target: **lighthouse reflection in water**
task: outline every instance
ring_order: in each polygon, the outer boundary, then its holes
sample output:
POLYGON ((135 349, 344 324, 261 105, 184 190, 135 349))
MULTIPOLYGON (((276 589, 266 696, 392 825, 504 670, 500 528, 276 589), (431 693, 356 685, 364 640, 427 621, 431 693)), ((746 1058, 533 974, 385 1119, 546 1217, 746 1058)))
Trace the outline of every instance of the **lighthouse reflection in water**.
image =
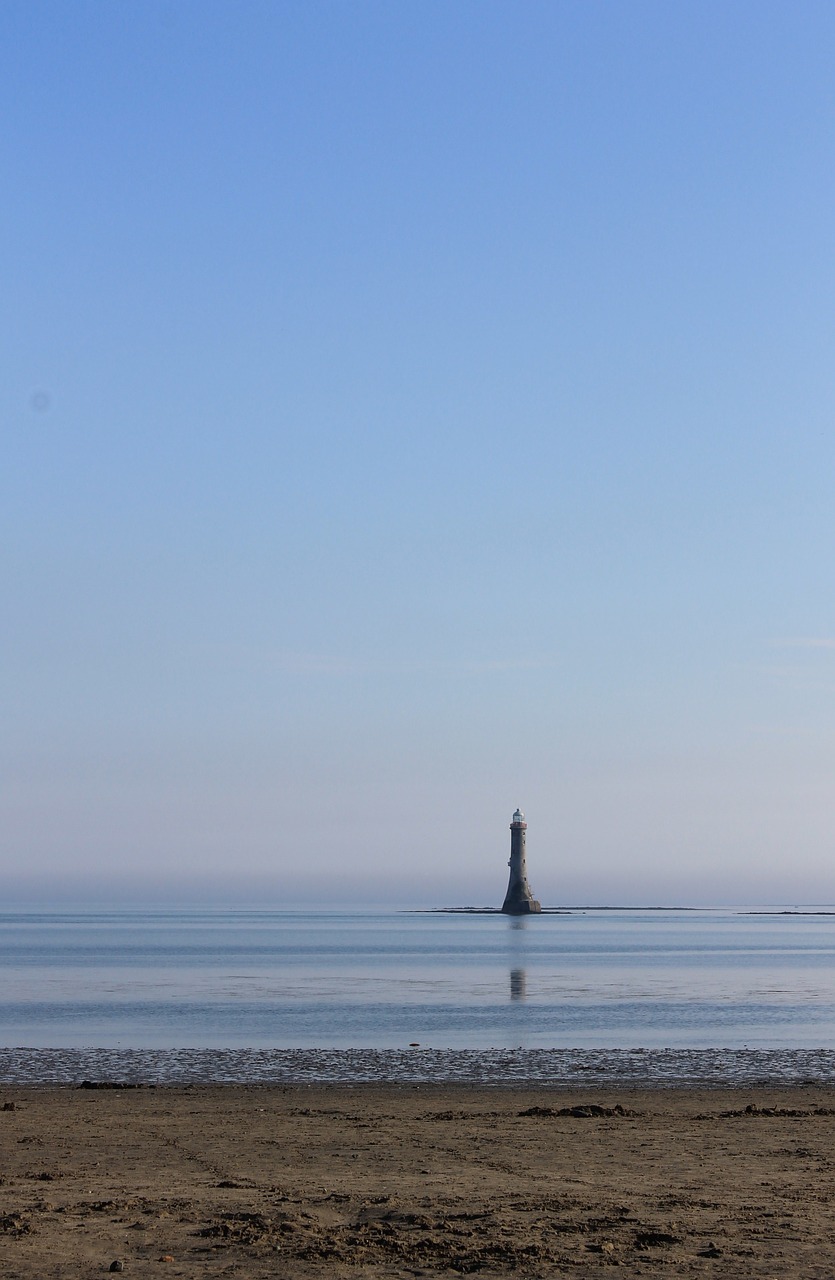
POLYGON ((523 968, 515 968, 510 971, 510 999, 513 1001, 523 1001, 526 997, 526 970, 523 968))
POLYGON ((524 1002, 527 996, 527 970, 523 962, 526 956, 524 932, 529 923, 524 916, 513 916, 509 921, 509 937, 508 941, 511 965, 509 975, 509 994, 511 1002, 524 1002))

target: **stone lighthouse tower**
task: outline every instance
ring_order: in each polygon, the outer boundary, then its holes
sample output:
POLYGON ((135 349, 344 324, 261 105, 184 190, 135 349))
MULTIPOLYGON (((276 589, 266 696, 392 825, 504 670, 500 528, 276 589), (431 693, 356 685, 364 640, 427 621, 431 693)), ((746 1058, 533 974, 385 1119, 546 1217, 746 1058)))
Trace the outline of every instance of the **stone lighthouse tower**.
POLYGON ((541 912, 541 903, 534 898, 527 879, 526 864, 526 832, 527 826, 524 813, 517 807, 510 826, 511 836, 511 850, 509 862, 510 873, 508 887, 502 909, 503 913, 518 915, 541 912))

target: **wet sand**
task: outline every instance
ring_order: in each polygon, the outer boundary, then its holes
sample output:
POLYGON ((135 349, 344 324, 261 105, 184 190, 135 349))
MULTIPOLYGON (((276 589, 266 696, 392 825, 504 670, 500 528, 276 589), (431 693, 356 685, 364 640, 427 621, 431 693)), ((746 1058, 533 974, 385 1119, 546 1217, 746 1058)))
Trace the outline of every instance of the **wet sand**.
POLYGON ((0 1087, 0 1273, 5 1277, 88 1277, 119 1269, 132 1276, 349 1277, 482 1276, 624 1276, 835 1277, 835 1089, 823 1087, 640 1090, 493 1089, 476 1086, 227 1086, 120 1089, 0 1087))

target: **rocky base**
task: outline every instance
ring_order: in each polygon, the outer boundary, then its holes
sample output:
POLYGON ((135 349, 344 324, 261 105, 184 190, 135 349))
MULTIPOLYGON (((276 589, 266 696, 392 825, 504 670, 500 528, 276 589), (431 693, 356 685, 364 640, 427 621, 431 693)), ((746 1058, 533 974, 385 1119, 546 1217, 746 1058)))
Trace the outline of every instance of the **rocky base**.
POLYGON ((507 898, 501 909, 501 913, 514 915, 537 914, 542 912, 541 903, 537 900, 529 897, 527 898, 519 898, 509 902, 507 898))

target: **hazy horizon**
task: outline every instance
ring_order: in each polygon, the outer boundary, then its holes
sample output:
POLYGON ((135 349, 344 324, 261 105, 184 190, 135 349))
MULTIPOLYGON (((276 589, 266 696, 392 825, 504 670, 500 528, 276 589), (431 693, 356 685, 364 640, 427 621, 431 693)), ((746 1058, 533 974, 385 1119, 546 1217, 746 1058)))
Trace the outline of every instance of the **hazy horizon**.
MULTIPOLYGON (((483 893, 474 892, 473 885, 460 879, 447 883, 440 877, 431 885, 404 881, 384 885, 375 893, 362 893, 359 887, 346 881, 308 891, 301 885, 282 886, 270 880, 235 883, 219 880, 201 884, 196 876, 175 881, 159 877, 155 881, 145 878, 132 882, 60 880, 49 885, 11 878, 4 882, 5 910, 108 911, 263 911, 336 912, 370 911, 499 910, 505 892, 491 893, 482 878, 483 893)), ((577 892, 554 896, 542 894, 538 884, 533 887, 540 894, 544 910, 693 910, 835 912, 835 903, 787 896, 765 900, 749 893, 711 898, 694 892, 676 898, 660 893, 603 893, 586 898, 577 892)))

